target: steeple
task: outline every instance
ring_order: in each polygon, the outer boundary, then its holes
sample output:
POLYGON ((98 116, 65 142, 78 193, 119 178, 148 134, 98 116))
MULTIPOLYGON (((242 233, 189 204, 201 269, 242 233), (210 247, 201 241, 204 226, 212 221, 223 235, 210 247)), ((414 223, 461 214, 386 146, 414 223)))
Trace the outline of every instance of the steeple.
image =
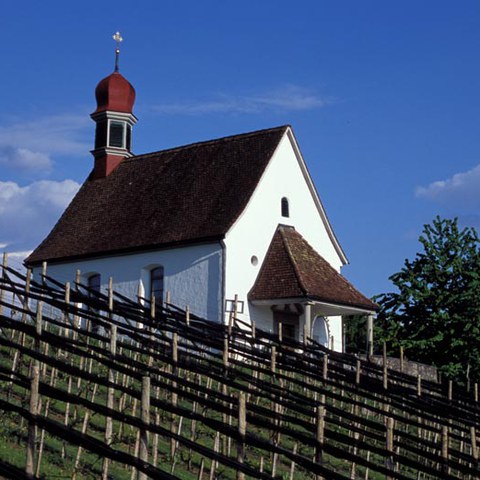
POLYGON ((99 82, 95 91, 97 106, 96 110, 91 114, 91 118, 96 122, 95 145, 92 151, 95 161, 93 178, 102 178, 108 176, 120 163, 123 159, 132 156, 131 147, 132 128, 138 119, 132 113, 135 96, 135 91, 133 87, 119 72, 119 65, 120 43, 123 39, 118 31, 112 36, 117 44, 115 54, 115 67, 114 72, 99 82))

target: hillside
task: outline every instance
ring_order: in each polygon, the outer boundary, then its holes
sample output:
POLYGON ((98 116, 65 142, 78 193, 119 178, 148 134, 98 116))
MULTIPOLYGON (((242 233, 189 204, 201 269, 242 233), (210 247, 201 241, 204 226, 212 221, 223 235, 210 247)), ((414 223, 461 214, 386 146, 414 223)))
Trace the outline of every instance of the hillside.
POLYGON ((387 369, 350 355, 331 352, 311 340, 304 345, 243 324, 232 316, 229 326, 212 323, 169 304, 154 309, 146 299, 130 300, 109 289, 108 295, 94 294, 78 283, 62 285, 45 275, 39 284, 4 265, 0 286, 0 474, 7 478, 66 478, 253 479, 358 479, 478 478, 477 432, 480 421, 477 385, 468 392, 454 385, 441 385, 387 369))

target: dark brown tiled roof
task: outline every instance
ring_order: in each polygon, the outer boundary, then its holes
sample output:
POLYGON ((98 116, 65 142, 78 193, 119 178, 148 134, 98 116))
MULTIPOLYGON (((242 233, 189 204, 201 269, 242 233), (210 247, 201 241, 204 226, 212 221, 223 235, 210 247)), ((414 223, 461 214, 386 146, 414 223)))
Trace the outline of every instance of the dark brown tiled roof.
POLYGON ((114 172, 105 178, 93 180, 89 177, 48 236, 27 259, 26 263, 31 265, 44 261, 57 261, 118 252, 195 242, 209 241, 222 238, 245 208, 278 144, 289 126, 276 128, 223 138, 125 159, 114 172))
POLYGON ((273 238, 255 283, 249 294, 249 300, 269 300, 304 297, 338 305, 357 307, 369 310, 376 310, 378 306, 358 291, 319 254, 313 248, 293 227, 279 226, 273 238))

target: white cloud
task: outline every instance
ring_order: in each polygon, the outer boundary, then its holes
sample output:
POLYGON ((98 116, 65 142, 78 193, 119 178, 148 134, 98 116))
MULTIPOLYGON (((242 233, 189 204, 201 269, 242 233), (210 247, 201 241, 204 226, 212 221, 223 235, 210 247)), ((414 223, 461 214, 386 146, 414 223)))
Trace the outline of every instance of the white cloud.
POLYGON ((436 181, 426 186, 417 187, 415 191, 415 195, 420 198, 424 198, 453 207, 469 210, 478 210, 480 207, 480 165, 466 172, 457 173, 450 178, 445 180, 436 181))
POLYGON ((82 141, 82 132, 89 124, 88 115, 53 115, 26 121, 15 121, 5 126, 5 119, 0 127, 0 164, 16 170, 25 171, 37 171, 48 172, 52 165, 51 156, 56 154, 67 155, 73 155, 82 154, 88 150, 88 145, 82 141))
POLYGON ((50 172, 52 165, 51 157, 47 154, 32 151, 28 149, 9 146, 0 147, 0 164, 9 167, 11 166, 18 170, 25 171, 40 170, 46 172, 50 172))
POLYGON ((24 260, 29 256, 32 250, 19 251, 12 252, 7 250, 8 252, 8 257, 7 262, 8 266, 13 268, 19 271, 23 272, 25 269, 23 265, 24 260))
POLYGON ((153 107, 154 111, 164 114, 195 115, 200 115, 214 113, 235 113, 252 114, 261 113, 268 110, 279 111, 299 111, 315 109, 323 107, 333 101, 331 98, 323 97, 310 90, 303 87, 292 85, 288 85, 266 93, 240 96, 236 96, 221 94, 215 96, 214 98, 203 101, 192 101, 158 105, 153 107))
POLYGON ((29 249, 35 246, 42 240, 52 227, 79 188, 79 184, 72 180, 56 181, 42 180, 23 187, 14 182, 0 182, 0 245, 16 251, 29 249))

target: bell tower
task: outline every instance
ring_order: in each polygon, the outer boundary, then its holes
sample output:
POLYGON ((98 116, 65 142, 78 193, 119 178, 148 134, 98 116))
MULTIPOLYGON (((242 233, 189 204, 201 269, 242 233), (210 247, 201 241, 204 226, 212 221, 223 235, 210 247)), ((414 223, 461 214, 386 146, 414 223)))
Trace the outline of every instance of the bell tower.
POLYGON ((96 88, 95 93, 98 108, 90 115, 96 124, 94 149, 92 153, 95 161, 93 175, 94 179, 106 177, 113 172, 123 159, 131 156, 132 128, 137 121, 132 111, 135 99, 135 91, 133 87, 119 72, 119 56, 120 52, 119 45, 123 39, 117 31, 112 37, 117 42, 114 72, 100 81, 96 88))

